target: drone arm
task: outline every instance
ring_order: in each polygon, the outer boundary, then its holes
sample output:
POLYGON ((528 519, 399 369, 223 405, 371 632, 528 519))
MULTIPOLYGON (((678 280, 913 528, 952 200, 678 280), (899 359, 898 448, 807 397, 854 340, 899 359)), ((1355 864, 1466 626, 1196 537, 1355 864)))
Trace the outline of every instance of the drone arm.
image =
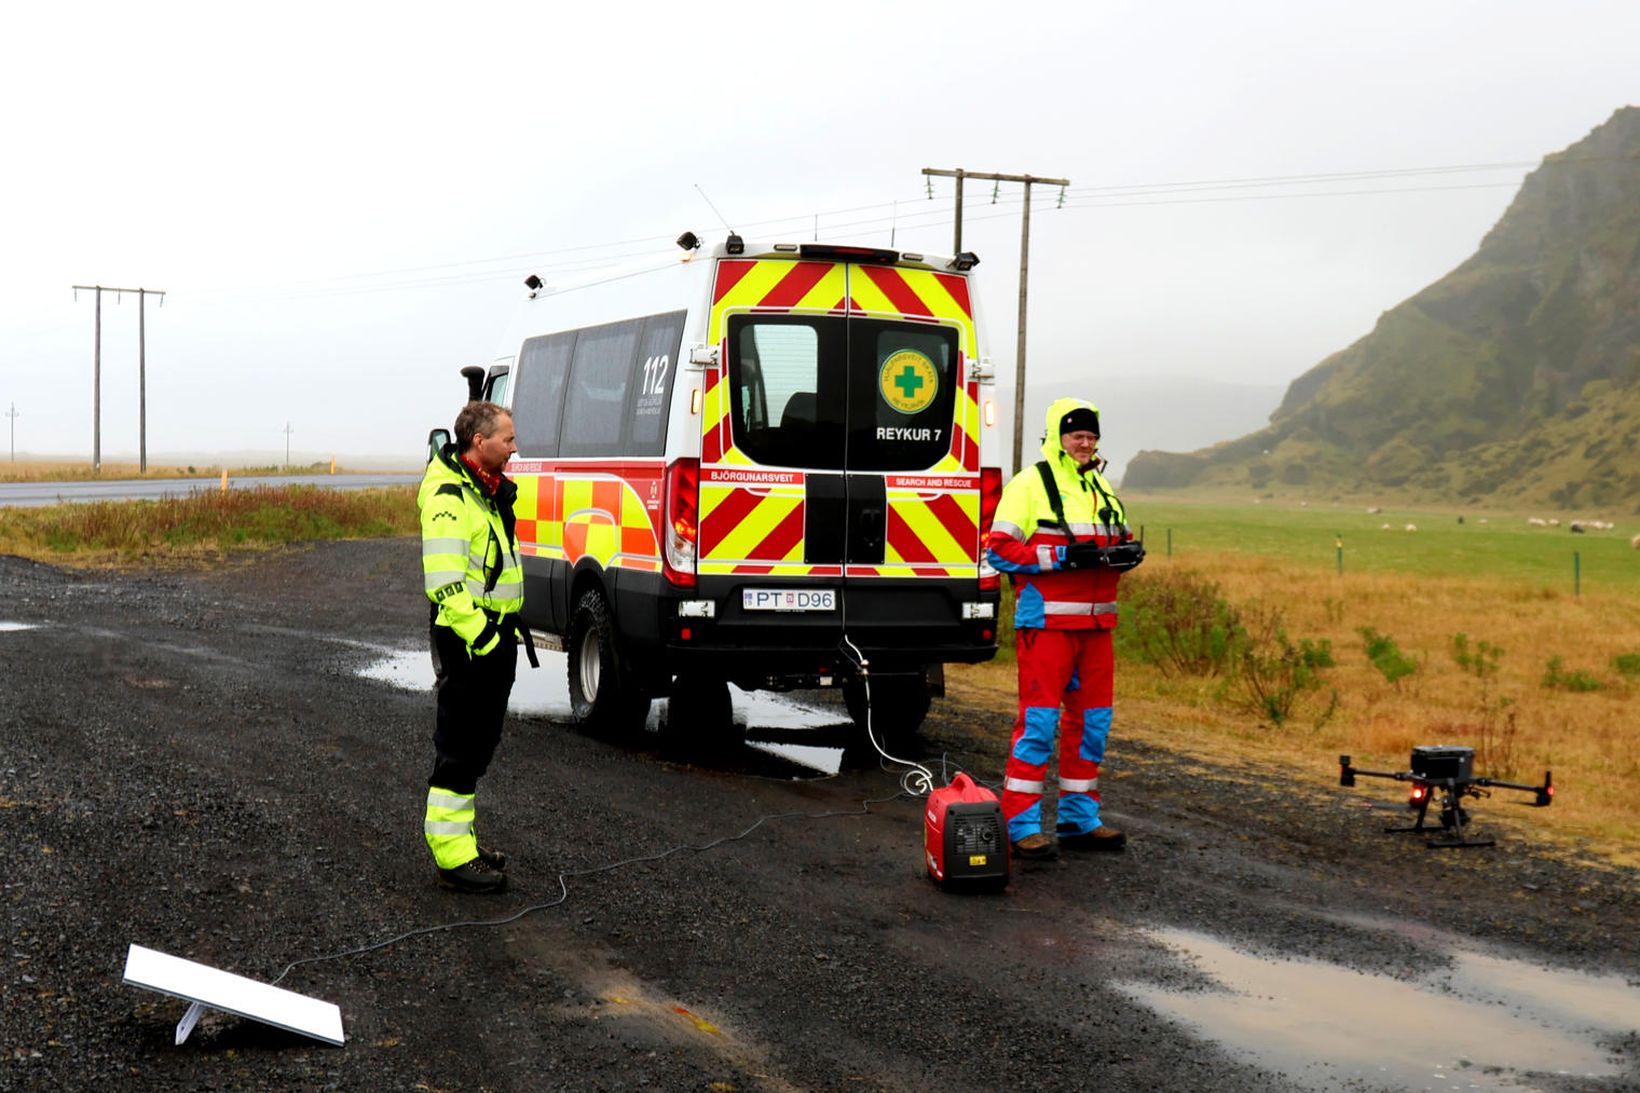
POLYGON ((1534 793, 1536 797, 1532 804, 1537 807, 1547 807, 1552 803, 1553 793, 1552 772, 1546 769, 1542 785, 1522 784, 1482 778, 1475 779, 1475 784, 1489 787, 1504 788, 1534 793))

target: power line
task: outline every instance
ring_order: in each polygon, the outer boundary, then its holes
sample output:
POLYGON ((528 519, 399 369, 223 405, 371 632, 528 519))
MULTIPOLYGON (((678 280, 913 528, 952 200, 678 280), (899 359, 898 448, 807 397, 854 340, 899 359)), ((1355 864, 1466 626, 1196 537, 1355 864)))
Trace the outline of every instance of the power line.
MULTIPOLYGON (((313 298, 496 282, 533 273, 563 273, 601 269, 650 254, 673 239, 668 233, 540 251, 269 284, 200 291, 197 296, 217 298, 277 291, 277 299, 313 298), (532 263, 498 269, 473 268, 523 262, 532 263), (611 254, 616 248, 645 247, 611 254)), ((1572 159, 1441 165, 1437 166, 1188 180, 1067 188, 1062 208, 1105 208, 1250 200, 1282 200, 1318 197, 1432 192, 1514 186, 1516 182, 1239 195, 1184 197, 1184 193, 1269 187, 1315 186, 1373 179, 1417 178, 1599 161, 1617 161, 1624 157, 1579 157, 1572 159), (1100 198, 1153 198, 1157 200, 1096 200, 1100 198)), ((784 228, 794 233, 812 225, 816 218, 882 210, 884 215, 820 224, 822 233, 915 230, 944 217, 954 198, 933 196, 937 208, 908 213, 902 206, 929 202, 922 196, 747 222, 742 231, 784 228)), ((1023 202, 1017 195, 994 195, 990 204, 1012 208, 1023 202)), ((994 218, 968 215, 966 223, 994 218)))

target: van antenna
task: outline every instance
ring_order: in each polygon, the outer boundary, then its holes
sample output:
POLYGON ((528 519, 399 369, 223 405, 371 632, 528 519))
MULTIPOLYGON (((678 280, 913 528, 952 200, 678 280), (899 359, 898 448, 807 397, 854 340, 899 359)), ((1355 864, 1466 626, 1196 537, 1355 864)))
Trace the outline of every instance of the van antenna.
POLYGON ((705 193, 698 183, 694 183, 694 187, 711 209, 719 218, 723 225, 729 233, 735 234, 735 231, 726 219, 705 193))

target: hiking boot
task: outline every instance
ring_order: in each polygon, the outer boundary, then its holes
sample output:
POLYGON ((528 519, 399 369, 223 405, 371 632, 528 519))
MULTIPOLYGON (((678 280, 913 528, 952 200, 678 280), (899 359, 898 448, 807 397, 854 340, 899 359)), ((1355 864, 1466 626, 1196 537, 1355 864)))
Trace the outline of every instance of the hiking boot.
POLYGON ((457 867, 438 870, 440 884, 453 890, 470 893, 498 893, 505 890, 507 881, 506 874, 494 868, 482 857, 477 857, 457 867))
POLYGON ((482 844, 476 844, 478 857, 494 870, 501 871, 505 869, 508 858, 504 852, 487 847, 482 844))
POLYGON ((1068 850, 1077 851, 1120 851, 1125 845, 1127 835, 1107 825, 1101 825, 1086 833, 1073 834, 1059 833, 1059 845, 1068 850))
POLYGON ((1055 840, 1045 833, 1038 832, 1029 835, 1011 844, 1013 857, 1020 860, 1041 861, 1057 860, 1060 851, 1055 840))

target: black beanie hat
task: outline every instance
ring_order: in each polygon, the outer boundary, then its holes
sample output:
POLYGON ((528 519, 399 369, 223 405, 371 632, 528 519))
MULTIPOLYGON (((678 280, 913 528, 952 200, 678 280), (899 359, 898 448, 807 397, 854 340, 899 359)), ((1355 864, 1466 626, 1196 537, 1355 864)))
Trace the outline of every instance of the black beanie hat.
POLYGON ((1079 431, 1089 431, 1099 436, 1100 432, 1099 417, 1097 411, 1084 407, 1076 407, 1061 417, 1059 428, 1059 433, 1063 435, 1067 433, 1079 431))

